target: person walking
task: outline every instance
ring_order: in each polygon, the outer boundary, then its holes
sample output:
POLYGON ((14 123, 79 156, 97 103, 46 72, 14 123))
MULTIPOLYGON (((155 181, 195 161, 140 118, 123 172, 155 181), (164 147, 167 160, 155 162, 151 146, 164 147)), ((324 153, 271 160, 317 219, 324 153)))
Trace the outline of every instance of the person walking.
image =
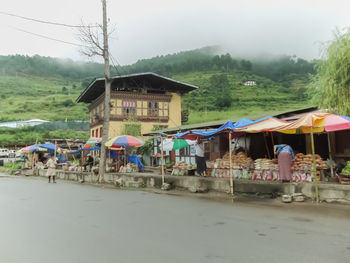
POLYGON ((290 145, 284 144, 274 145, 274 152, 275 156, 277 154, 278 159, 279 173, 279 180, 283 182, 291 182, 292 180, 292 174, 291 169, 292 163, 294 160, 294 154, 293 150, 290 145))
POLYGON ((47 162, 46 164, 48 168, 47 173, 47 177, 48 175, 49 181, 48 181, 50 184, 51 180, 51 176, 54 184, 55 183, 56 183, 55 179, 56 175, 56 167, 57 163, 55 159, 55 156, 53 155, 51 155, 51 157, 47 162))
POLYGON ((206 174, 205 172, 207 168, 206 166, 206 162, 204 156, 204 145, 201 139, 199 138, 197 138, 197 140, 195 144, 195 159, 197 167, 196 171, 199 176, 206 176, 206 174))

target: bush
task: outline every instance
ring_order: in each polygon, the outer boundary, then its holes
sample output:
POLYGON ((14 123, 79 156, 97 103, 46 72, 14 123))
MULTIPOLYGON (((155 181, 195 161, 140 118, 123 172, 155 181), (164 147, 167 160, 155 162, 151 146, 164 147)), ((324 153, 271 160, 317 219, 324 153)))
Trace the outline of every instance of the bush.
POLYGON ((68 99, 64 101, 61 103, 64 107, 67 107, 74 106, 74 102, 70 99, 68 99))

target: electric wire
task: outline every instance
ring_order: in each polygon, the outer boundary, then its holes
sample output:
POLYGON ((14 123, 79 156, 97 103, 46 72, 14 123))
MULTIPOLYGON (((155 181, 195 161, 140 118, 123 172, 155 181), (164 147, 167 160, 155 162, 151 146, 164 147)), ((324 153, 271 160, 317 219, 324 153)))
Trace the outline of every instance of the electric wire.
POLYGON ((22 29, 16 27, 12 27, 11 25, 11 29, 12 28, 19 31, 39 37, 50 40, 63 43, 76 46, 83 47, 88 47, 85 45, 79 44, 67 41, 61 40, 54 38, 50 37, 40 34, 32 32, 22 29))
POLYGON ((96 25, 86 25, 88 26, 82 25, 74 25, 62 23, 55 22, 32 18, 19 15, 5 12, 4 11, 0 11, 0 15, 1 14, 14 17, 19 18, 30 21, 35 22, 52 25, 58 26, 62 26, 72 28, 92 27, 99 27, 96 25))

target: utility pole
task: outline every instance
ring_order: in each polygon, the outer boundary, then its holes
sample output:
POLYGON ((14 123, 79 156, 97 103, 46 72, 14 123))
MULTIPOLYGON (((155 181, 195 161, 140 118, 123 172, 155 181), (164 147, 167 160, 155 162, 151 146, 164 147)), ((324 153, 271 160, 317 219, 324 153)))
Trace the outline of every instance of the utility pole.
POLYGON ((105 89, 104 112, 103 129, 102 133, 101 152, 99 172, 99 181, 100 183, 104 182, 104 177, 106 165, 106 148, 105 143, 107 142, 109 135, 110 108, 110 94, 111 90, 110 73, 109 53, 108 42, 107 18, 107 13, 106 0, 102 0, 103 16, 103 53, 105 68, 105 89))

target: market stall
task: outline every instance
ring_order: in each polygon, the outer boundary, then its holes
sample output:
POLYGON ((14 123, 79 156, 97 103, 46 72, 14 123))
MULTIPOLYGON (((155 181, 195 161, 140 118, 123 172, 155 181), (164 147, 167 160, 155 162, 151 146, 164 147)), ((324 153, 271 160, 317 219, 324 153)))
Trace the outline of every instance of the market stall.
MULTIPOLYGON (((143 165, 141 161, 137 155, 132 155, 127 152, 129 151, 130 153, 130 149, 136 147, 140 147, 144 145, 144 143, 139 139, 133 136, 127 135, 121 135, 123 136, 118 136, 111 139, 107 141, 105 145, 111 150, 123 151, 124 155, 123 162, 124 163, 118 167, 120 168, 115 172, 122 172, 127 173, 143 171, 143 165)), ((108 162, 113 166, 109 168, 116 167, 118 166, 118 162, 108 162)))

